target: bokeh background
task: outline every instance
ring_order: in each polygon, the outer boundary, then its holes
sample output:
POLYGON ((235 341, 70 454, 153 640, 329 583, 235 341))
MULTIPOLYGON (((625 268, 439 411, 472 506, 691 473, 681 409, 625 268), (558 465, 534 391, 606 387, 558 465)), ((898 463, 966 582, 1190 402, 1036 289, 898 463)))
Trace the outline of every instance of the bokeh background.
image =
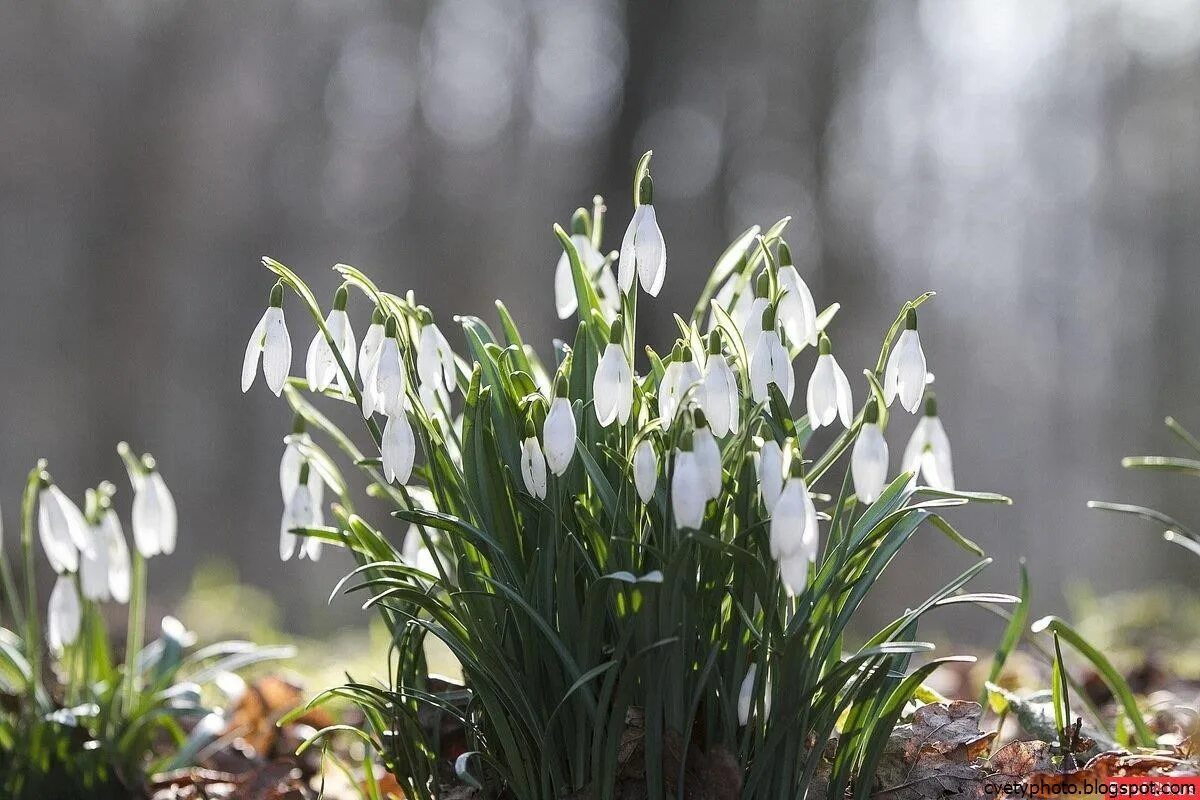
MULTIPOLYGON (((935 288, 921 324, 962 486, 1011 494, 1013 508, 969 510, 954 519, 998 559, 982 586, 1014 587, 1017 557, 1028 556, 1037 591, 1035 614, 1061 609, 1069 587, 1197 586, 1194 567, 1150 528, 1085 509, 1088 498, 1139 500, 1197 518, 1194 486, 1185 479, 1123 473, 1121 455, 1167 449, 1165 413, 1200 428, 1200 7, 1190 0, 856 2, 772 0, 619 3, 614 0, 454 0, 389 4, 370 0, 270 0, 249 4, 138 0, 0 4, 0 501, 11 547, 23 475, 40 455, 74 497, 105 476, 125 485, 113 445, 122 438, 157 455, 180 508, 179 551, 151 564, 155 603, 170 609, 201 564, 223 560, 282 604, 287 628, 313 636, 365 622, 353 603, 326 604, 327 592, 349 563, 332 553, 318 564, 277 562, 278 460, 291 419, 260 381, 247 397, 238 390, 239 359, 271 285, 258 257, 269 253, 300 271, 326 299, 335 287, 330 265, 351 262, 395 290, 410 288, 442 317, 472 312, 494 321, 491 298, 502 296, 543 352, 571 327, 554 318, 550 280, 558 249, 550 227, 600 191, 612 212, 607 246, 616 247, 630 210, 630 175, 640 152, 655 148, 656 205, 669 247, 667 287, 643 315, 642 340, 669 347, 672 310, 689 309, 717 253, 744 227, 790 215, 789 240, 820 304, 843 303, 833 334, 841 363, 856 370, 873 360, 880 336, 904 298, 935 288)), ((898 563, 872 613, 888 618, 967 562, 933 533, 898 563)), ((313 327, 290 302, 297 374, 313 327)), ((888 436, 898 455, 913 421, 897 418, 888 436)), ((970 619, 955 620, 951 634, 983 637, 970 619)), ((360 335, 369 310, 355 302, 360 335)))

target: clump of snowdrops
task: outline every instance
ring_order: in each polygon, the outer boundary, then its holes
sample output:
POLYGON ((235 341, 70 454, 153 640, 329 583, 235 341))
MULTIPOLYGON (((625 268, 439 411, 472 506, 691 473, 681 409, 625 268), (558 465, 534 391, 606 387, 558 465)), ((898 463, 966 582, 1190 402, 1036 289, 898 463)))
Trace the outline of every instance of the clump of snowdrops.
POLYGON ((0 722, 0 796, 8 798, 93 797, 126 798, 140 794, 146 775, 155 770, 186 766, 226 729, 224 717, 211 701, 218 694, 233 704, 244 685, 234 671, 255 662, 290 655, 290 648, 259 648, 248 642, 226 642, 194 650, 195 638, 179 620, 166 616, 161 622, 161 634, 148 644, 144 643, 147 562, 174 552, 178 522, 174 500, 151 455, 136 455, 124 442, 118 447, 133 490, 130 519, 134 546, 130 548, 116 507, 117 487, 106 480, 87 492, 82 508, 57 485, 43 460, 29 474, 20 505, 21 584, 0 547, 0 573, 7 627, 0 627, 0 722), (114 646, 103 607, 108 604, 128 606, 124 647, 114 646), (37 582, 39 551, 56 576, 42 617, 37 582))
POLYGON ((956 490, 949 444, 932 395, 916 314, 932 292, 905 302, 884 337, 876 363, 851 378, 836 357, 833 303, 819 310, 783 238, 787 220, 745 231, 721 254, 690 316, 677 316, 677 340, 638 342, 637 305, 658 294, 667 275, 667 245, 656 219, 648 153, 634 172, 635 211, 617 252, 604 252, 604 201, 574 212, 569 230, 553 228, 563 252, 553 271, 558 316, 577 320, 573 342, 556 341, 544 362, 499 301, 497 329, 473 316, 454 317, 466 349, 455 352, 432 313, 411 294, 387 293, 355 267, 335 266, 344 281, 327 313, 301 277, 274 259, 262 260, 278 279, 245 353, 242 390, 252 386, 260 363, 269 390, 286 398, 297 420, 280 469, 284 501, 279 553, 316 558, 323 543, 348 548, 358 565, 337 588, 364 593, 393 631, 393 648, 382 683, 351 682, 327 694, 355 701, 366 717, 364 737, 411 797, 433 797, 448 775, 500 798, 613 797, 622 782, 644 783, 644 797, 684 796, 704 765, 727 765, 742 797, 792 797, 819 778, 835 797, 851 786, 861 796, 894 723, 939 659, 909 670, 912 658, 933 648, 916 637, 920 618, 937 607, 962 602, 1013 602, 1011 596, 966 594, 962 588, 989 560, 941 516, 951 506, 1006 498, 956 490), (852 636, 849 626, 870 588, 911 536, 924 529, 940 531, 979 560, 872 636, 852 636), (283 308, 285 289, 296 295, 316 326, 301 378, 291 376, 291 343, 283 308), (440 639, 461 663, 466 688, 457 694, 434 693, 423 644, 428 637, 440 639), (450 765, 439 764, 437 734, 421 723, 431 712, 458 720, 471 747, 450 765), (367 494, 386 503, 394 520, 377 522, 349 489, 337 456, 369 480, 367 494), (361 410, 366 435, 352 437, 317 409, 316 400, 349 403, 361 410), (919 417, 898 466, 889 455, 888 428, 908 413, 919 417), (371 320, 359 345, 348 314, 350 292, 363 296, 371 320))

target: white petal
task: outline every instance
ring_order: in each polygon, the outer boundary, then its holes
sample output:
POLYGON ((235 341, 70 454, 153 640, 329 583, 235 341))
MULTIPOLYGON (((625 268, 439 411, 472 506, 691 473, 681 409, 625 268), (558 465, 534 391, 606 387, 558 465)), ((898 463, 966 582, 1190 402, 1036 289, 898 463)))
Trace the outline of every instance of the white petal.
POLYGON ((130 600, 131 574, 130 555, 119 519, 115 512, 109 511, 102 520, 101 527, 108 552, 108 586, 111 597, 115 602, 124 604, 130 600))
POLYGON ((824 354, 819 356, 808 385, 807 396, 807 406, 810 425, 814 430, 831 423, 838 414, 837 399, 837 381, 835 373, 835 366, 832 355, 824 354))
POLYGON ((389 481, 397 481, 402 484, 408 483, 415 458, 415 437, 410 423, 405 413, 388 417, 382 436, 381 451, 385 475, 389 481))
POLYGON ((736 380, 723 355, 716 354, 709 357, 703 381, 702 405, 714 435, 718 437, 723 437, 736 428, 739 398, 737 391, 736 380))
POLYGON ((762 330, 762 315, 768 305, 767 298, 758 298, 748 295, 751 299, 745 312, 746 316, 741 330, 744 345, 748 354, 754 354, 762 330))
POLYGON ((285 507, 281 520, 280 529, 279 552, 281 560, 289 560, 295 552, 297 547, 297 535, 291 532, 292 529, 310 526, 312 518, 312 503, 310 493, 306 485, 298 485, 285 507))
POLYGON ((241 389, 244 394, 252 386, 257 373, 259 359, 263 351, 267 313, 265 313, 254 328, 247 344, 244 356, 241 375, 241 389))
POLYGON ((771 516, 769 535, 771 556, 778 560, 794 555, 801 550, 806 532, 807 520, 807 504, 809 500, 804 482, 798 478, 790 478, 785 483, 771 516))
POLYGON ((907 444, 901 460, 901 471, 915 473, 920 469, 922 456, 929 441, 929 431, 932 417, 922 416, 915 427, 907 444))
POLYGON ((140 486, 135 489, 131 518, 134 542, 138 552, 147 559, 161 553, 160 525, 163 511, 160 507, 158 494, 150 488, 148 481, 142 480, 140 486))
POLYGON ((694 442, 693 449, 696 464, 700 472, 708 498, 714 499, 720 496, 722 484, 722 467, 720 450, 711 432, 706 428, 699 428, 694 433, 694 442))
POLYGON ((556 311, 560 319, 565 319, 571 316, 577 310, 577 297, 575 291, 572 273, 568 254, 564 251, 561 255, 556 266, 554 283, 556 311))
POLYGON ((652 205, 648 204, 639 207, 638 211, 643 213, 638 225, 635 241, 638 277, 643 290, 653 297, 658 295, 665 280, 666 264, 666 245, 661 231, 657 223, 655 211, 652 205))
POLYGON ((634 452, 633 466, 635 486, 639 497, 644 504, 649 502, 655 492, 657 480, 658 460, 653 444, 648 440, 642 440, 634 452))
POLYGON ((288 442, 280 462, 279 473, 279 481, 282 499, 285 503, 290 497, 299 481, 303 458, 300 451, 299 440, 308 440, 308 433, 296 434, 293 440, 288 442))
POLYGON ((694 453, 686 451, 677 451, 672 482, 672 508, 676 524, 680 528, 699 529, 703 522, 707 497, 707 489, 694 453))
POLYGON ((306 356, 305 365, 305 377, 310 391, 315 392, 321 391, 329 385, 328 381, 323 380, 325 369, 322 365, 333 361, 323 333, 319 328, 310 343, 306 356))
POLYGON ((852 394, 850 385, 846 375, 837 363, 835 358, 831 354, 830 358, 833 366, 834 383, 836 394, 836 402, 838 415, 844 427, 849 429, 854 414, 852 394))
POLYGON ((572 409, 569 400, 563 397, 557 397, 553 402, 544 424, 543 434, 544 450, 548 467, 557 477, 565 473, 574 455, 577 431, 572 409))
POLYGON ((51 485, 50 490, 57 501, 67 523, 67 531, 71 541, 80 553, 91 554, 94 549, 94 545, 90 532, 90 528, 78 506, 56 485, 51 485))
POLYGON ((757 664, 751 664, 742 682, 739 690, 738 705, 738 717, 740 726, 745 726, 749 720, 753 699, 753 690, 755 682, 757 670, 757 664))
POLYGON ((763 444, 758 455, 757 464, 760 493, 765 507, 769 513, 773 513, 783 487, 783 457, 781 447, 773 440, 767 440, 763 444))
POLYGON ((275 307, 271 307, 266 311, 263 353, 263 374, 269 388, 276 396, 280 395, 289 373, 292 355, 292 348, 282 309, 275 307))
POLYGON ((60 654, 65 646, 73 643, 78 637, 81 625, 82 609, 73 578, 61 574, 57 579, 50 595, 47 614, 48 638, 50 649, 60 654))
POLYGON ((805 344, 817 345, 816 311, 812 294, 794 266, 788 265, 780 268, 778 274, 779 283, 785 293, 779 305, 780 321, 793 345, 805 344))
POLYGON ((59 501, 50 487, 40 490, 39 495, 38 522, 39 538, 47 558, 56 573, 75 572, 78 568, 78 553, 69 533, 69 523, 60 506, 59 501))
MULTIPOLYGON (((356 367, 357 351, 356 340, 352 325, 345 310, 334 309, 330 312, 328 324, 333 339, 350 375, 353 376, 356 367)), ((331 369, 337 384, 342 389, 343 393, 348 393, 349 385, 343 372, 330 351, 331 369)), ((320 540, 311 540, 316 543, 319 551, 320 540)))
POLYGON ((618 268, 618 285, 623 293, 629 292, 637 276, 636 253, 635 242, 637 230, 641 217, 644 213, 640 205, 634 212, 632 217, 623 237, 619 255, 618 268))
POLYGON ((779 561, 780 575, 788 594, 793 596, 802 592, 807 584, 810 561, 801 555, 787 557, 779 561))
POLYGON ((90 526, 89 534, 93 540, 92 554, 82 554, 80 565, 80 580, 83 597, 95 602, 102 602, 109 599, 108 548, 106 538, 100 526, 90 526))
POLYGON ((878 425, 874 423, 865 423, 861 428, 852 452, 851 469, 855 492, 859 500, 864 503, 872 503, 879 497, 886 483, 888 464, 888 446, 878 425))
POLYGON ((624 351, 620 345, 609 342, 597 366, 593 381, 593 392, 594 408, 598 421, 603 428, 609 426, 617 417, 623 393, 632 391, 628 383, 621 385, 625 376, 621 368, 625 362, 624 351))
POLYGON ((953 490, 955 485, 949 440, 938 417, 925 417, 930 420, 928 427, 928 450, 922 463, 922 471, 930 487, 947 490, 953 490))
POLYGON ((173 553, 176 545, 177 531, 177 509, 173 497, 160 473, 156 470, 149 478, 149 485, 156 493, 160 510, 160 548, 162 553, 168 555, 173 553))
POLYGON ((454 373, 455 369, 453 353, 437 326, 431 323, 422 328, 418 346, 417 369, 419 380, 424 384, 451 391, 455 388, 454 373))
POLYGON ((368 386, 373 380, 373 372, 378 362, 385 331, 384 325, 377 323, 372 323, 365 334, 359 351, 357 367, 364 387, 368 386))
POLYGON ((898 356, 898 373, 899 395, 903 407, 911 413, 915 413, 920 406, 925 387, 927 368, 927 362, 916 330, 905 330, 900 337, 905 345, 898 356))
POLYGON ((403 414, 407 381, 397 341, 394 337, 387 337, 383 343, 380 358, 375 373, 376 409, 390 417, 403 414))

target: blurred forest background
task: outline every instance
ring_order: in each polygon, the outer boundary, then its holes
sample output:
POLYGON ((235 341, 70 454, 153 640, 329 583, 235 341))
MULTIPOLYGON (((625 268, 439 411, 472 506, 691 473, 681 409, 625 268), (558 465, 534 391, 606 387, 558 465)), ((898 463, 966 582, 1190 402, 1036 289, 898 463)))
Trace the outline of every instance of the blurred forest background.
MULTIPOLYGON (((1196 587, 1195 571, 1149 527, 1084 509, 1089 498, 1143 501, 1194 519, 1200 508, 1188 479, 1123 473, 1121 455, 1168 449, 1165 413, 1200 428, 1200 7, 1190 0, 844 2, 840 0, 618 3, 613 0, 455 0, 388 4, 374 0, 273 0, 244 4, 142 0, 6 3, 0 6, 0 495, 11 547, 23 475, 40 455, 73 497, 106 476, 123 486, 118 503, 126 520, 130 496, 113 446, 121 438, 157 455, 178 502, 182 528, 177 554, 151 562, 152 592, 163 610, 180 598, 197 566, 221 558, 281 601, 289 628, 314 636, 366 621, 351 602, 324 603, 349 561, 332 551, 319 564, 277 562, 278 460, 291 419, 260 381, 247 397, 238 391, 239 360, 271 285, 258 257, 269 253, 302 272, 328 301, 334 262, 354 263, 394 290, 412 288, 449 329, 454 312, 495 319, 491 298, 502 296, 542 353, 572 326, 554 318, 550 278, 559 251, 550 226, 601 191, 612 213, 606 245, 615 248, 630 212, 630 177, 638 154, 655 148, 656 208, 669 245, 667 286, 658 302, 644 305, 642 339, 665 348, 675 333, 669 312, 690 308, 716 255, 744 227, 792 215, 788 238, 819 303, 844 304, 833 331, 839 358, 852 374, 874 359, 880 336, 904 299, 934 288, 921 328, 963 487, 1006 492, 1017 504, 957 515, 954 519, 998 560, 982 586, 1014 588, 1018 555, 1030 558, 1039 614, 1060 608, 1072 584, 1126 587, 1175 581, 1196 587)), ((875 614, 888 618, 965 565, 965 557, 932 532, 896 565, 875 614)), ((313 328, 294 301, 288 301, 297 375, 313 328)), ((905 415, 888 430, 895 462, 914 421, 905 415)), ((352 308, 361 334, 369 311, 359 299, 352 308)), ((813 358, 803 357, 796 370, 806 381, 813 358)), ((980 636, 962 620, 957 635, 980 636)))

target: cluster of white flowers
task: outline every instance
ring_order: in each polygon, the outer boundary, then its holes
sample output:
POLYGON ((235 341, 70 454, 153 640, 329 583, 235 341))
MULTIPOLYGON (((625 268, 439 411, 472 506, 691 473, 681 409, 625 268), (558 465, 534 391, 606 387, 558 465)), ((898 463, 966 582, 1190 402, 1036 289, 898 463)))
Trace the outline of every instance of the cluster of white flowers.
MULTIPOLYGON (((49 599, 47 618, 47 639, 52 650, 58 652, 76 640, 80 632, 83 611, 80 596, 91 602, 129 602, 131 590, 131 558, 120 519, 111 502, 114 489, 107 481, 96 489, 88 491, 86 514, 42 471, 37 500, 37 530, 42 549, 57 577, 49 599)), ((129 472, 135 495, 131 517, 135 547, 143 558, 174 552, 178 519, 174 499, 151 458, 144 455, 129 472)))
MULTIPOLYGON (((652 297, 660 293, 666 274, 666 246, 653 206, 653 183, 647 173, 638 185, 638 202, 618 253, 603 254, 587 211, 577 211, 554 275, 556 312, 564 319, 579 310, 579 277, 590 281, 609 333, 591 378, 592 411, 600 428, 633 426, 627 443, 632 480, 641 503, 650 504, 658 492, 660 468, 667 465, 670 514, 679 529, 700 529, 726 486, 723 459, 722 448, 761 407, 769 416, 778 398, 790 405, 796 390, 795 359, 808 346, 818 350, 805 395, 808 425, 813 431, 836 423, 856 436, 850 462, 855 494, 863 504, 877 500, 888 482, 889 460, 881 403, 915 413, 927 396, 926 408, 903 457, 902 470, 921 474, 932 487, 953 489, 950 449, 926 385, 931 381, 918 334, 915 308, 910 306, 877 388, 857 421, 851 384, 835 356, 812 294, 781 237, 758 238, 757 271, 735 270, 716 291, 706 341, 695 329, 675 343, 670 356, 645 377, 634 371, 632 337, 623 309, 632 308, 638 286, 652 297)), ((359 394, 365 418, 380 412, 387 419, 379 442, 384 474, 389 481, 408 483, 416 454, 408 381, 415 375, 417 395, 428 418, 449 419, 449 398, 458 385, 459 365, 443 334, 420 306, 414 371, 396 318, 377 308, 359 350, 345 312, 346 287, 340 288, 326 322, 313 339, 305 368, 310 390, 359 394), (346 382, 357 366, 362 391, 346 382)), ((797 441, 764 424, 758 429, 756 462, 760 498, 770 520, 770 552, 790 593, 802 590, 818 554, 818 520, 797 441)), ((526 415, 519 455, 520 484, 529 495, 542 500, 573 464, 580 423, 568 395, 569 354, 552 380, 546 378, 522 400, 526 415)), ((285 509, 281 527, 281 556, 286 559, 296 550, 293 529, 320 524, 322 478, 304 455, 302 430, 290 438, 280 473, 285 509)), ((252 384, 260 356, 268 386, 278 395, 287 377, 291 349, 282 315, 281 283, 272 290, 271 303, 248 343, 242 374, 243 391, 252 384)), ((316 559, 318 548, 312 539, 299 553, 316 559)))

